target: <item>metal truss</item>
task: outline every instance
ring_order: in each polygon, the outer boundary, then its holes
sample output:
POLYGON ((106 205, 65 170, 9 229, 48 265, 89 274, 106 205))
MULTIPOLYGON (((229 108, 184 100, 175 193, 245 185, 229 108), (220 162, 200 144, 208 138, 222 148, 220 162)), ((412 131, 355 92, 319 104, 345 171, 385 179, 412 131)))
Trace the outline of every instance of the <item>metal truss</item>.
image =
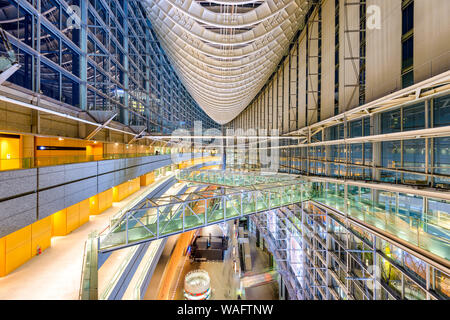
MULTIPOLYGON (((443 205, 450 200, 448 192, 440 191, 433 188, 420 188, 405 185, 332 178, 326 177, 287 175, 285 177, 291 177, 292 181, 285 182, 283 181, 265 184, 255 185, 249 189, 238 185, 226 188, 227 192, 245 192, 249 190, 263 190, 272 188, 276 185, 283 190, 283 185, 289 185, 289 183, 295 183, 304 184, 303 199, 310 199, 318 201, 328 206, 339 209, 348 216, 392 235, 414 250, 423 250, 422 254, 429 255, 434 260, 448 266, 450 239, 445 236, 448 232, 444 224, 433 223, 430 230, 427 226, 429 220, 427 209, 433 202, 433 206, 443 200, 443 205), (410 212, 405 213, 400 209, 399 194, 406 194, 422 198, 423 205, 419 213, 410 212), (387 209, 385 203, 388 195, 396 198, 391 209, 387 209)), ((244 175, 240 172, 226 171, 216 171, 209 183, 220 183, 225 176, 244 175)), ((205 183, 205 179, 197 175, 190 175, 189 180, 205 183)), ((253 172, 254 176, 261 175, 257 172, 253 172)), ((229 179, 228 183, 239 180, 229 179)), ((182 171, 179 175, 185 175, 182 171)))
POLYGON ((7 22, 2 27, 22 65, 15 75, 7 80, 18 86, 3 86, 1 98, 14 97, 17 101, 11 102, 23 106, 22 101, 32 101, 26 107, 33 106, 53 114, 56 110, 59 116, 86 123, 86 113, 91 114, 95 112, 118 113, 114 125, 102 126, 107 119, 88 122, 98 128, 96 133, 102 129, 107 129, 135 136, 127 129, 144 126, 148 134, 169 134, 178 127, 192 128, 195 120, 201 120, 204 127, 217 128, 218 124, 208 117, 192 98, 175 73, 159 43, 149 21, 148 14, 142 6, 141 1, 133 0, 122 1, 110 0, 77 1, 79 12, 75 12, 68 2, 63 0, 43 1, 14 0, 2 3, 0 7, 7 22), (37 68, 30 68, 26 61, 35 61, 37 68), (48 78, 49 70, 56 75, 48 78), (123 125, 122 130, 118 128, 119 122, 123 125), (76 26, 70 24, 76 21, 76 26), (30 33, 29 29, 37 32, 30 33))
POLYGON ((445 274, 448 283, 449 271, 445 266, 431 264, 422 256, 416 252, 404 251, 401 245, 384 236, 347 219, 343 214, 314 201, 305 202, 258 214, 250 217, 269 245, 269 249, 277 260, 277 271, 279 271, 291 297, 307 300, 343 300, 426 299, 447 299, 450 292, 445 285, 443 293, 433 289, 433 275, 439 270, 445 274), (285 242, 285 234, 294 234, 295 239, 300 245, 300 259, 294 260, 296 248, 285 242), (392 251, 386 249, 387 248, 401 252, 402 260, 393 259, 392 251), (294 271, 295 265, 299 265, 298 272, 294 271), (387 271, 395 268, 396 272, 387 271))
POLYGON ((273 184, 279 182, 285 182, 293 179, 293 176, 278 174, 254 174, 246 172, 215 170, 182 170, 177 173, 177 179, 179 180, 195 182, 201 182, 215 185, 236 187, 243 186, 249 187, 249 186, 273 184))

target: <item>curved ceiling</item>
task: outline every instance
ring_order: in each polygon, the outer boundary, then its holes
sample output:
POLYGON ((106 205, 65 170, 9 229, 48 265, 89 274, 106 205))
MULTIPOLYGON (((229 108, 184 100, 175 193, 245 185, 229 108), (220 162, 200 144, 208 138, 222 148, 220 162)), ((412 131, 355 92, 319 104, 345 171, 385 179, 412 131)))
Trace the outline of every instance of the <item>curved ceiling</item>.
POLYGON ((208 115, 218 123, 224 124, 234 119, 252 100, 261 89, 274 70, 284 54, 298 29, 304 24, 304 19, 312 1, 302 0, 255 0, 251 1, 239 0, 222 0, 210 1, 188 0, 144 0, 154 29, 175 70, 192 96, 208 115))

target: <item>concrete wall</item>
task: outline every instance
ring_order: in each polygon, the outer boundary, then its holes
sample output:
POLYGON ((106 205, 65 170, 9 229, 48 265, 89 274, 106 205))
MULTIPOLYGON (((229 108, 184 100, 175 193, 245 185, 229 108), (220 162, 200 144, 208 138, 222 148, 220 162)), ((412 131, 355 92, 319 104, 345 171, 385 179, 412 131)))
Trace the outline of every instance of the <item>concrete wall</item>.
MULTIPOLYGON (((54 213, 91 197, 110 188, 164 166, 170 165, 172 161, 171 155, 159 155, 145 157, 109 160, 70 164, 29 169, 0 172, 0 238, 22 228, 36 221, 44 218, 54 213)), ((177 156, 176 162, 190 159, 191 154, 182 154, 177 156)), ((202 154, 194 154, 193 157, 200 157, 202 154)))

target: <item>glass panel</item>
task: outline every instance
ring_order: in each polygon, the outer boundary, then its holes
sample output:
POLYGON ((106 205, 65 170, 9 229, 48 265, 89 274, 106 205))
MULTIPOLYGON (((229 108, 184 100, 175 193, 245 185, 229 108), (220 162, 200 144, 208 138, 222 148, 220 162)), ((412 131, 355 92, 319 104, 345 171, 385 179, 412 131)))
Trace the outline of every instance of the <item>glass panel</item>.
POLYGON ((18 52, 18 57, 19 63, 21 67, 13 75, 8 78, 8 81, 25 88, 31 90, 33 81, 32 63, 34 57, 22 50, 18 50, 14 47, 15 52, 18 52))
POLYGON ((372 163, 372 143, 364 143, 364 164, 367 165, 371 165, 372 163))
MULTIPOLYGON (((388 168, 401 168, 401 145, 400 141, 390 141, 388 142, 382 142, 382 166, 388 168)), ((381 172, 381 180, 389 182, 397 182, 399 177, 395 172, 386 170, 381 172)))
POLYGON ((403 131, 423 129, 425 128, 425 106, 423 102, 419 104, 407 107, 404 108, 403 113, 403 131))
POLYGON ((363 164, 363 160, 362 149, 363 144, 353 144, 350 146, 350 150, 351 152, 350 157, 351 163, 356 164, 363 164))
POLYGON ((79 84, 72 80, 64 76, 62 78, 62 92, 61 101, 76 107, 80 107, 79 102, 79 84))
POLYGON ((380 258, 380 261, 381 281, 385 282, 395 293, 397 293, 398 297, 401 297, 402 287, 402 282, 401 278, 402 276, 401 272, 388 261, 384 258, 380 258))
POLYGON ((444 200, 440 200, 428 199, 428 211, 426 215, 424 227, 425 231, 433 235, 450 241, 450 202, 444 200))
POLYGON ((354 137, 361 137, 363 134, 362 130, 363 130, 362 124, 362 120, 360 120, 356 121, 350 122, 350 127, 349 125, 350 132, 349 136, 353 138, 354 137))
POLYGON ((412 36, 406 40, 402 42, 402 69, 406 69, 412 66, 413 66, 413 61, 414 41, 414 37, 412 36))
MULTIPOLYGON (((446 175, 450 175, 450 137, 444 137, 440 138, 435 138, 433 142, 434 143, 433 147, 434 165, 435 169, 434 170, 435 173, 446 175)), ((449 186, 450 184, 450 178, 442 177, 435 177, 435 184, 441 184, 449 186)))
MULTIPOLYGON (((416 139, 414 140, 405 140, 403 143, 403 167, 407 170, 413 171, 424 172, 425 170, 425 139, 416 139)), ((407 174, 406 173, 405 178, 406 179, 407 174)))
POLYGON ((413 273, 416 277, 414 278, 424 287, 426 287, 426 272, 427 264, 423 261, 404 251, 402 251, 404 260, 403 267, 413 273))
POLYGON ((402 11, 402 35, 403 35, 407 33, 413 28, 414 24, 414 2, 411 2, 410 4, 405 7, 402 11))
POLYGON ((60 98, 60 74, 56 71, 45 64, 41 62, 41 90, 43 94, 54 99, 59 100, 60 98))
POLYGON ((402 87, 405 88, 410 86, 414 84, 414 71, 412 70, 402 75, 402 87))
POLYGON ((60 65, 60 40, 52 33, 46 28, 42 27, 40 44, 41 46, 41 54, 46 58, 59 65, 60 65))

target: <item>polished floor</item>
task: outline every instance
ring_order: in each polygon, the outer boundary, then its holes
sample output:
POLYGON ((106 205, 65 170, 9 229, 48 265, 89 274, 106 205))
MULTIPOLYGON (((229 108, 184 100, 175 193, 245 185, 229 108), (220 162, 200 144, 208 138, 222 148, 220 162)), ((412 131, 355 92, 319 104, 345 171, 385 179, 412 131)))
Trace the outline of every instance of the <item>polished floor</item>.
MULTIPOLYGON (((12 300, 16 299, 27 300, 68 300, 78 299, 84 248, 84 245, 89 233, 96 230, 103 230, 109 223, 109 219, 130 203, 138 196, 150 191, 154 188, 159 179, 155 183, 141 189, 120 202, 116 202, 108 209, 99 215, 95 216, 90 216, 90 221, 66 236, 56 237, 52 238, 51 247, 46 250, 39 256, 34 257, 5 277, 0 278, 0 300, 12 300)), ((115 264, 111 262, 104 265, 101 269, 103 274, 113 273, 115 264)), ((120 259, 120 254, 117 254, 117 258, 120 259)), ((99 285, 104 285, 100 280, 99 285)))

